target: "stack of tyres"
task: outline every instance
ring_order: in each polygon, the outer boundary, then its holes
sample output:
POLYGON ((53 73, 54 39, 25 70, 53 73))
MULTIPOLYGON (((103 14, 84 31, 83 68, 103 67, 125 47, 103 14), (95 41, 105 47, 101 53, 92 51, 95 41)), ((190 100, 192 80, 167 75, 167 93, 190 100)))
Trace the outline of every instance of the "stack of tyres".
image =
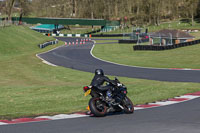
POLYGON ((187 46, 187 42, 182 43, 184 44, 184 47, 187 46))
POLYGON ((195 41, 187 42, 182 42, 178 44, 169 45, 167 46, 157 46, 153 45, 155 46, 151 45, 139 45, 133 46, 134 48, 134 50, 152 50, 156 51, 165 50, 175 49, 176 48, 188 46, 198 44, 200 44, 200 40, 193 40, 195 41))
POLYGON ((157 46, 154 46, 152 47, 154 51, 157 49, 157 46))
POLYGON ((195 43, 195 41, 190 42, 190 45, 194 45, 195 43))
POLYGON ((147 50, 151 50, 151 46, 147 46, 147 50))
POLYGON ((46 47, 50 45, 53 45, 58 43, 58 40, 56 40, 54 41, 46 42, 42 44, 40 44, 37 46, 41 49, 46 47))
POLYGON ((180 46, 178 47, 184 47, 184 43, 177 44, 180 46))

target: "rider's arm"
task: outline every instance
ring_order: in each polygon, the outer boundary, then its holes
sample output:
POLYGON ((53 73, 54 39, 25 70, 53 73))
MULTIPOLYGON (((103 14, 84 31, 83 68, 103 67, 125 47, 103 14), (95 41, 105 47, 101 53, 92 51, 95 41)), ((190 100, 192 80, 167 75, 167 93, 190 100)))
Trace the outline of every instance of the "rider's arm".
POLYGON ((108 77, 104 76, 105 81, 113 84, 115 85, 117 84, 113 81, 115 80, 110 80, 108 77))

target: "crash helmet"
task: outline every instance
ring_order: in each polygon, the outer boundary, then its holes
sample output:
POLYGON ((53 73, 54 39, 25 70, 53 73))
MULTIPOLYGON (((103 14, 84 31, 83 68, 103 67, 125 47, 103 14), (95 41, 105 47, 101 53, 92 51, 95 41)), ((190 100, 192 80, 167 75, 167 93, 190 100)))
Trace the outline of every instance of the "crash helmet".
POLYGON ((95 75, 102 75, 103 77, 104 73, 102 69, 96 69, 95 71, 95 75))

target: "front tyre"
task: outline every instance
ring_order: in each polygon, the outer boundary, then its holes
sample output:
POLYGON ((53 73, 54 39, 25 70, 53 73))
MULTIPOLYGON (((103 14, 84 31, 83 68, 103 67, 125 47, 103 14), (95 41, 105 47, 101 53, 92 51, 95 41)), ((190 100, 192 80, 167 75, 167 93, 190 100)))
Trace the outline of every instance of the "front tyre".
POLYGON ((124 111, 125 113, 130 114, 134 112, 134 106, 131 100, 126 96, 123 101, 122 104, 123 102, 124 111))
POLYGON ((98 117, 102 117, 106 115, 107 109, 105 104, 101 101, 99 97, 94 97, 90 99, 89 104, 90 109, 92 114, 94 114, 94 116, 98 117))

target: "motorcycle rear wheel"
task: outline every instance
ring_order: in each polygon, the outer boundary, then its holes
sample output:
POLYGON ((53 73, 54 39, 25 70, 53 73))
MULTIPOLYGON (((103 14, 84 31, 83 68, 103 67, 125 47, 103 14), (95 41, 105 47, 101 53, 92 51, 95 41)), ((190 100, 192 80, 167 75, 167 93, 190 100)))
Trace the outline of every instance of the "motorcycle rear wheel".
POLYGON ((94 116, 98 117, 102 117, 106 115, 107 109, 106 105, 99 99, 101 98, 95 97, 94 97, 90 99, 89 104, 90 109, 92 114, 94 114, 94 116))

